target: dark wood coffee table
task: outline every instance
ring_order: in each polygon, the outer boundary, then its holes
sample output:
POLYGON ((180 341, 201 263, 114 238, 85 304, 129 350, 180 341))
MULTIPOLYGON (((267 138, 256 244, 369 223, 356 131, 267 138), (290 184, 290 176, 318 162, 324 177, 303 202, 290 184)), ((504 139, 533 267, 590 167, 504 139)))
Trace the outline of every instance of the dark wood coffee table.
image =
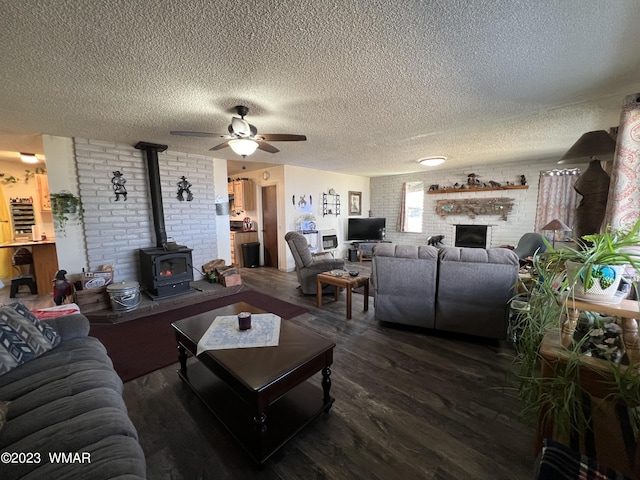
POLYGON ((246 303, 241 302, 171 323, 177 337, 180 365, 179 376, 200 398, 212 412, 257 463, 262 464, 274 453, 308 424, 323 412, 328 412, 334 400, 330 395, 331 377, 334 343, 287 320, 281 320, 279 345, 275 347, 245 348, 205 351, 197 357, 198 361, 187 367, 187 351, 195 356, 198 342, 216 316, 233 315, 243 311, 255 313, 267 313, 246 303), (305 380, 322 371, 322 390, 305 380))

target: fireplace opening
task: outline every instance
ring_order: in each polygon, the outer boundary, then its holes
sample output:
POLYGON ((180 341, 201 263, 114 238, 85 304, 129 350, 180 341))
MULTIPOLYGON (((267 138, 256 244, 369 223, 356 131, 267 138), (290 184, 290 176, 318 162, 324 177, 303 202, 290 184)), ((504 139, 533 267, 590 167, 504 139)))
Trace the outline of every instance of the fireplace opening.
POLYGON ((455 236, 455 247, 480 248, 486 248, 487 240, 487 225, 456 225, 455 236))

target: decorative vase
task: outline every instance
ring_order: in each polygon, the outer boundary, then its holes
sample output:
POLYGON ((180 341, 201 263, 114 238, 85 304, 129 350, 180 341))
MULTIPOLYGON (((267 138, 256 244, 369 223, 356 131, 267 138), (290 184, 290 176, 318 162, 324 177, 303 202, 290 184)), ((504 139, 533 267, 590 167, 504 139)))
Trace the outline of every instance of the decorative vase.
POLYGON ((587 278, 588 285, 584 284, 586 272, 578 273, 582 268, 583 264, 574 262, 567 260, 566 264, 568 279, 570 285, 574 285, 574 293, 576 297, 597 302, 610 300, 614 298, 617 291, 623 274, 625 270, 625 266, 592 265, 591 277, 587 278))

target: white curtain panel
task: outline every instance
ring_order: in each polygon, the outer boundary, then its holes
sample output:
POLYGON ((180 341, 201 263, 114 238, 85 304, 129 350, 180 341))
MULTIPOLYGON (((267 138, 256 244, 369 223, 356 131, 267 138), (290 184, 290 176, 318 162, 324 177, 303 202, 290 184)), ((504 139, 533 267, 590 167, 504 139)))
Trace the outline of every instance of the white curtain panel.
POLYGON ((627 227, 634 223, 640 215, 640 93, 627 96, 624 100, 621 115, 616 148, 611 175, 611 180, 604 224, 617 228, 627 227))

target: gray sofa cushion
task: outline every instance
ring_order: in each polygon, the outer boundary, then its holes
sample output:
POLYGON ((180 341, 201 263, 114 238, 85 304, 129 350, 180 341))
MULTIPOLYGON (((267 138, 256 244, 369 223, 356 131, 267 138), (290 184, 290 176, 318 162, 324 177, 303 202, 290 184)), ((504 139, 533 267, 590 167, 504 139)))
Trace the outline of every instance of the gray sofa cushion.
MULTIPOLYGON (((110 406, 98 408, 79 415, 67 421, 62 421, 46 427, 31 435, 26 436, 11 444, 3 446, 3 450, 21 452, 39 452, 48 460, 48 452, 81 452, 90 451, 93 445, 109 437, 137 439, 136 431, 128 417, 118 408, 110 406)), ((64 478, 55 468, 56 473, 49 477, 43 477, 35 474, 40 464, 12 464, 3 475, 3 479, 18 479, 33 471, 33 478, 64 478)), ((104 471, 98 473, 97 478, 114 478, 109 469, 113 468, 117 469, 117 458, 112 457, 103 466, 104 471)), ((92 464, 75 464, 73 469, 68 472, 73 474, 65 478, 95 478, 86 476, 84 467, 92 464)), ((135 472, 130 472, 142 477, 145 468, 137 462, 135 472)), ((126 452, 127 458, 136 458, 131 454, 140 452, 139 446, 133 451, 126 452)), ((4 428, 9 428, 10 420, 4 428)))
POLYGON ((114 369, 104 346, 95 338, 86 336, 89 330, 88 320, 82 314, 51 319, 46 322, 60 331, 63 340, 60 345, 35 359, 19 366, 0 377, 0 401, 9 400, 5 424, 0 431, 0 451, 21 452, 38 452, 43 460, 39 463, 3 465, 1 479, 38 479, 47 478, 66 479, 89 478, 93 480, 108 479, 142 479, 146 477, 146 463, 135 428, 128 416, 127 409, 122 397, 123 384, 114 369), (90 463, 49 463, 49 453, 56 452, 77 453, 90 456, 90 463))
POLYGON ((435 308, 437 261, 438 250, 431 246, 398 245, 382 243, 373 248, 372 281, 374 292, 376 315, 376 319, 383 321, 422 326, 433 328, 435 323, 435 308))
POLYGON ((0 399, 9 400, 25 394, 60 378, 66 378, 80 368, 85 369, 95 366, 95 368, 111 368, 112 364, 103 345, 95 337, 85 337, 62 342, 60 346, 31 362, 25 364, 5 374, 0 377, 0 399))
POLYGON ((519 267, 519 259, 513 251, 501 248, 491 249, 444 247, 439 251, 438 290, 436 305, 436 329, 501 339, 506 337, 509 299, 513 296, 519 267))
POLYGON ((81 314, 72 314, 65 316, 44 320, 42 322, 54 328, 60 336, 62 340, 67 340, 75 338, 86 337, 89 333, 90 325, 86 318, 81 314))

